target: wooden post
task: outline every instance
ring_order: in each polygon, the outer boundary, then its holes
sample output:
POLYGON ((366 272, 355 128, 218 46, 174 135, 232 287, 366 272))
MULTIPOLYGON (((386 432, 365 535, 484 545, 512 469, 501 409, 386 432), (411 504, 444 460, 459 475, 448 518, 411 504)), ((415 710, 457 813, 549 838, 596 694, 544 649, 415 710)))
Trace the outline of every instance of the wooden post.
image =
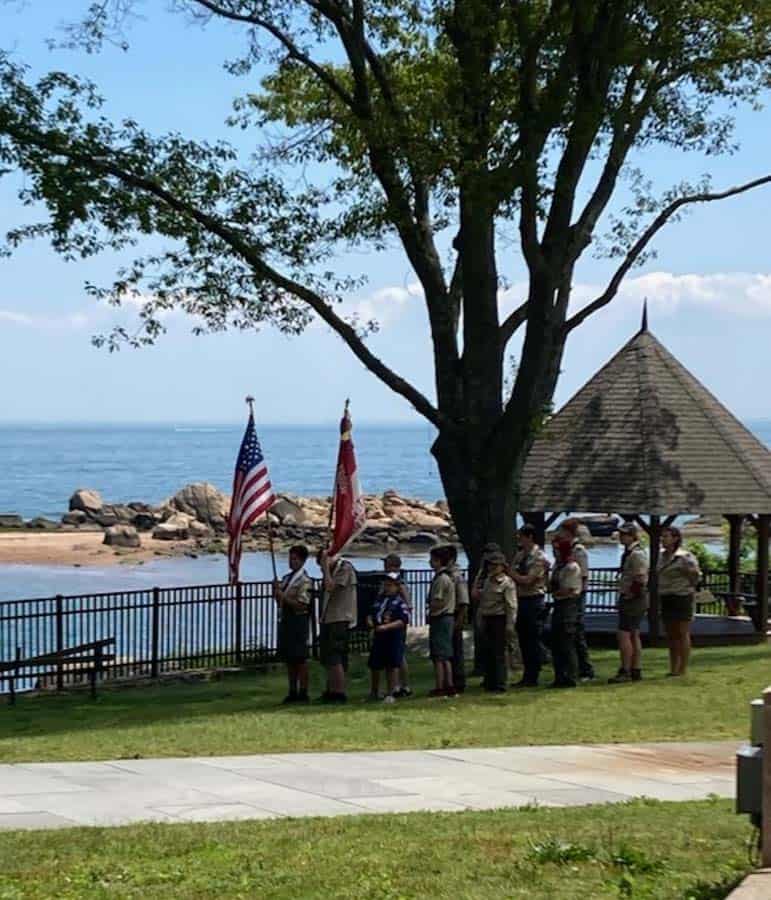
MULTIPOLYGON (((63 609, 63 599, 62 595, 56 595, 55 600, 55 615, 56 613, 55 626, 56 654, 61 654, 64 649, 64 632, 63 609)), ((64 679, 63 664, 60 660, 57 664, 57 672, 56 679, 57 691, 62 691, 64 686, 64 679)))
POLYGON ((156 679, 159 677, 159 650, 160 610, 160 589, 157 587, 153 587, 153 595, 151 621, 151 678, 156 679))
POLYGON ((660 639, 660 606, 658 586, 658 567, 660 552, 661 522, 659 516, 651 515, 649 524, 647 529, 649 537, 649 563, 650 567, 649 574, 649 611, 648 615, 649 625, 649 638, 651 646, 656 646, 660 639))
POLYGON ((733 595, 739 593, 740 589, 740 562, 742 530, 744 515, 725 515, 729 525, 728 579, 729 577, 728 589, 729 593, 733 595))
POLYGON ((769 596, 769 545, 771 522, 771 515, 765 514, 757 516, 757 538, 758 542, 757 555, 757 565, 756 588, 758 607, 758 629, 765 639, 768 628, 769 596))
POLYGON ((764 743, 762 785, 761 866, 766 867, 771 867, 771 752, 768 752, 771 747, 771 686, 763 692, 764 714, 764 743))

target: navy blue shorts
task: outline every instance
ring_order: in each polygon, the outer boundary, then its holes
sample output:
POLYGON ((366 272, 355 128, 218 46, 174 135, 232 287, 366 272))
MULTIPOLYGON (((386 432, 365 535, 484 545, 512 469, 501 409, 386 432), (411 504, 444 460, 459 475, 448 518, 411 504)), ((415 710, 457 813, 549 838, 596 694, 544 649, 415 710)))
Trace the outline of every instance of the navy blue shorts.
POLYGON ((373 637, 368 663, 368 667, 372 670, 379 671, 386 669, 395 669, 401 666, 404 653, 404 641, 400 634, 395 634, 384 638, 377 635, 373 637))

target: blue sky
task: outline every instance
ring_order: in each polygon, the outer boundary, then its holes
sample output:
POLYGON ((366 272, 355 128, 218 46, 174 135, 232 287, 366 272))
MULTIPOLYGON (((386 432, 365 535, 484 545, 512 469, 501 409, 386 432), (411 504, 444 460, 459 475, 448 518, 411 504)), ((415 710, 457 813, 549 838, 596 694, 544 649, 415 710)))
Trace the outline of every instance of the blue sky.
MULTIPOLYGON (((43 242, 25 247, 10 260, 0 259, 0 422, 36 421, 213 422, 240 420, 245 393, 255 393, 262 422, 330 421, 338 416, 343 397, 350 395, 359 421, 418 421, 413 410, 370 375, 326 328, 316 325, 300 338, 286 338, 273 331, 193 337, 183 316, 170 316, 167 335, 155 348, 111 354, 91 347, 90 335, 107 330, 119 313, 99 307, 83 292, 84 281, 108 282, 117 260, 107 257, 65 265, 43 242)), ((658 257, 632 275, 616 302, 573 333, 556 399, 559 406, 638 328, 643 297, 649 298, 651 328, 679 359, 742 419, 771 418, 766 386, 771 345, 771 267, 768 234, 771 188, 702 208, 662 233, 657 243, 658 257)), ((56 67, 91 77, 101 86, 110 115, 130 115, 154 131, 179 130, 199 139, 229 136, 224 124, 232 99, 255 81, 237 81, 223 71, 221 62, 238 54, 241 38, 236 26, 190 27, 179 17, 166 14, 134 25, 128 54, 111 47, 96 56, 47 49, 45 40, 55 34, 64 3, 0 3, 0 45, 31 65, 35 74, 56 67)), ((432 395, 431 357, 421 300, 410 268, 399 252, 359 253, 338 262, 342 271, 366 271, 369 280, 348 306, 381 319, 382 331, 370 340, 373 348, 392 367, 432 395)), ((739 113, 739 153, 716 161, 662 149, 649 149, 636 160, 660 189, 711 171, 716 187, 736 184, 771 171, 767 149, 771 144, 771 115, 767 111, 739 113)), ((575 303, 586 302, 603 288, 613 266, 587 256, 576 277, 575 303)), ((504 308, 518 300, 524 285, 524 271, 516 245, 500 248, 500 268, 513 286, 501 301, 504 308)), ((15 200, 14 180, 0 181, 0 230, 30 216, 15 200)), ((251 135, 230 135, 245 146, 251 135)))

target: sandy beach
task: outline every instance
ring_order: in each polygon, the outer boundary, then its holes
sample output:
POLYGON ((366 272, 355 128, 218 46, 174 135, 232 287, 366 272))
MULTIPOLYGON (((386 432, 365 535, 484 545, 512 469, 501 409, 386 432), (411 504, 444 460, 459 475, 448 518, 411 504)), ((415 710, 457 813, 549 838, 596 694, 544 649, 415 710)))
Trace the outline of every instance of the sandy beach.
POLYGON ((0 533, 0 563, 76 566, 106 566, 114 564, 137 563, 160 557, 178 556, 187 552, 194 552, 196 546, 193 540, 175 542, 155 540, 149 535, 141 534, 142 547, 135 549, 114 548, 103 544, 104 536, 102 532, 34 532, 10 531, 0 533))

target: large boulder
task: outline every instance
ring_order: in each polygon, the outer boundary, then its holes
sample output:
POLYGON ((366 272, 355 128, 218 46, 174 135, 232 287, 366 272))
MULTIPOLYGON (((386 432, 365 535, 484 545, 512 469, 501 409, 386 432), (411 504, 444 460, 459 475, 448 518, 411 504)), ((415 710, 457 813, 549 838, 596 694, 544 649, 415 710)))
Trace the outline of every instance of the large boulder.
POLYGON ((185 514, 198 521, 216 528, 220 527, 229 514, 230 504, 230 498, 225 494, 209 483, 195 483, 186 486, 171 498, 165 505, 171 506, 177 511, 185 514))
POLYGON ((37 517, 27 522, 27 528, 35 530, 51 531, 59 529, 59 523, 50 520, 44 517, 37 517))
POLYGON ((115 525, 106 529, 103 543, 110 546, 126 548, 139 548, 141 545, 140 537, 137 531, 132 525, 115 525))
POLYGON ((192 516, 184 513, 177 513, 155 527, 152 533, 153 538, 157 540, 187 540, 190 536, 190 526, 194 519, 192 516))
POLYGON ((307 517, 306 513, 302 506, 294 500, 281 495, 271 508, 271 512, 275 515, 280 523, 289 525, 302 524, 306 521, 307 517))
POLYGON ((128 505, 120 504, 110 504, 103 507, 102 514, 114 516, 119 524, 132 524, 136 515, 136 511, 128 505))
POLYGON ((103 501, 101 496, 98 491, 91 489, 78 489, 71 497, 69 501, 69 511, 80 510, 89 515, 97 514, 103 507, 103 501))
POLYGON ((85 512, 81 510, 74 510, 67 513, 62 516, 62 523, 66 525, 72 525, 79 526, 85 524, 88 518, 85 512))
POLYGON ((0 527, 5 528, 21 528, 24 524, 23 518, 17 514, 0 514, 0 527))

